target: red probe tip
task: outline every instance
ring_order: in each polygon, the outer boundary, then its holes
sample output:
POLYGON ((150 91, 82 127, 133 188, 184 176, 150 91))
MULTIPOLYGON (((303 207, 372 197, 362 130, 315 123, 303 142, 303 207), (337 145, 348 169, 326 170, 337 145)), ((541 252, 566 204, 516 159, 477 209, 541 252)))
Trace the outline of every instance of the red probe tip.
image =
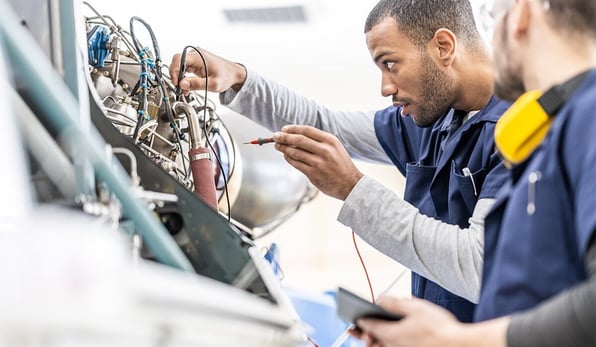
POLYGON ((260 137, 257 139, 255 139, 248 142, 244 142, 244 144, 255 144, 262 145, 266 143, 270 143, 274 142, 274 139, 272 138, 264 138, 260 137))

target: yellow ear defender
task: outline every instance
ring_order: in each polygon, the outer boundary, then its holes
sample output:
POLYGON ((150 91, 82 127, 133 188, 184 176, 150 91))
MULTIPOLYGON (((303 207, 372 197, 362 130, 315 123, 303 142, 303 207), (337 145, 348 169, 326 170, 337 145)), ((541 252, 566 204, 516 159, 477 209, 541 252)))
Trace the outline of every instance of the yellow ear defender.
POLYGON ((542 141, 549 129, 552 121, 551 117, 547 114, 538 102, 538 98, 542 95, 542 91, 529 91, 519 97, 516 101, 502 116, 496 124, 494 135, 497 149, 503 158, 508 167, 521 163, 527 158, 542 141))
POLYGON ((497 149, 503 158, 505 165, 509 167, 521 163, 528 158, 541 143, 551 127, 552 119, 561 107, 576 90, 587 75, 592 70, 588 70, 576 76, 564 83, 551 88, 543 94, 539 91, 529 91, 520 96, 516 101, 503 115, 496 124, 494 136, 497 149))

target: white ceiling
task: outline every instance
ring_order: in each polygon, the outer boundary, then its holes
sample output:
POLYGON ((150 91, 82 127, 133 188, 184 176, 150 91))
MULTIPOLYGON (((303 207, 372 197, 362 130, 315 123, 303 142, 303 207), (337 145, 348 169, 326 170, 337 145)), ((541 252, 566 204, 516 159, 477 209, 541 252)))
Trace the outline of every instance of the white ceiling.
MULTIPOLYGON (((128 19, 132 16, 139 16, 151 25, 156 34, 164 60, 168 62, 173 54, 180 51, 186 45, 196 45, 243 64, 333 108, 365 110, 383 108, 391 103, 380 96, 380 74, 372 62, 365 44, 363 29, 366 16, 378 0, 361 0, 348 3, 340 0, 225 0, 209 1, 169 0, 164 2, 132 0, 97 0, 90 3, 102 13, 113 16, 123 27, 128 28, 128 19), (308 21, 304 23, 280 24, 231 24, 226 21, 222 9, 295 6, 300 5, 305 7, 308 21)), ((476 8, 491 0, 471 0, 476 8)), ((135 25, 135 32, 142 33, 142 27, 135 25)))

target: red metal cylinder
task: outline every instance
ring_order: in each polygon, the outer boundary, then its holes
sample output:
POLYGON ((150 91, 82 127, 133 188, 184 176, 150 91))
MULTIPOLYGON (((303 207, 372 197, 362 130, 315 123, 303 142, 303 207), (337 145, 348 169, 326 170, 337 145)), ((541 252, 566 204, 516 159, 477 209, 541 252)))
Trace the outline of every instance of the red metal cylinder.
POLYGON ((211 154, 209 148, 203 148, 191 149, 189 152, 191 170, 193 177, 195 194, 201 198, 201 199, 215 210, 218 211, 214 174, 211 158, 211 154))

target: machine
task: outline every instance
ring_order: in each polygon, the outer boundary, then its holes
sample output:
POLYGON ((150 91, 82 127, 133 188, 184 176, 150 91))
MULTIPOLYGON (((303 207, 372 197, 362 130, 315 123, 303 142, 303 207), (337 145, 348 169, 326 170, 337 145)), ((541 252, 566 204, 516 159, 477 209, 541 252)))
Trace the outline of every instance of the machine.
POLYGON ((6 142, 2 150, 5 161, 16 163, 4 181, 10 185, 4 198, 8 202, 1 220, 2 255, 13 259, 0 266, 5 282, 5 293, 0 298, 0 341, 12 346, 117 345, 284 346, 310 345, 303 326, 253 239, 272 230, 317 193, 304 178, 280 169, 287 192, 259 205, 244 198, 260 186, 255 171, 259 164, 253 157, 246 166, 232 133, 206 94, 193 93, 186 95, 177 92, 160 57, 158 42, 149 24, 133 15, 127 29, 87 3, 54 0, 16 1, 1 1, 0 45, 2 60, 0 96, 4 102, 8 125, 0 135, 6 142), (148 46, 134 34, 146 29, 152 39, 148 46))

